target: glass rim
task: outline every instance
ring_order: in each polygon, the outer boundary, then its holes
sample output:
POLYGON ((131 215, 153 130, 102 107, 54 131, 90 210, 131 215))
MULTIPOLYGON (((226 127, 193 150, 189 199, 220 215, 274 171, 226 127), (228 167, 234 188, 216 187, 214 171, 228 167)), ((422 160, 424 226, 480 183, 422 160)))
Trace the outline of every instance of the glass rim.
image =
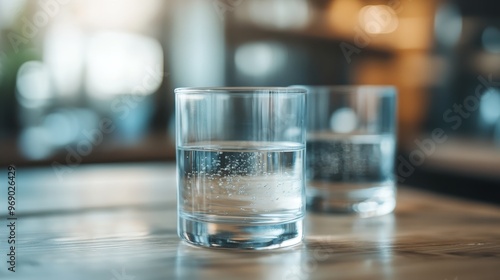
POLYGON ((289 87, 296 88, 300 88, 318 90, 326 90, 329 92, 320 92, 322 93, 315 92, 312 94, 324 94, 328 93, 341 94, 354 94, 358 93, 357 90, 366 90, 371 91, 369 90, 382 91, 383 92, 371 92, 374 94, 397 94, 397 87, 394 85, 373 85, 367 84, 369 85, 294 85, 289 87), (355 90, 356 92, 351 92, 355 90), (390 92, 387 91, 390 90, 390 92))
POLYGON ((303 88, 281 87, 181 87, 173 90, 177 94, 230 94, 234 93, 245 94, 269 94, 270 92, 280 94, 306 94, 307 90, 303 88))

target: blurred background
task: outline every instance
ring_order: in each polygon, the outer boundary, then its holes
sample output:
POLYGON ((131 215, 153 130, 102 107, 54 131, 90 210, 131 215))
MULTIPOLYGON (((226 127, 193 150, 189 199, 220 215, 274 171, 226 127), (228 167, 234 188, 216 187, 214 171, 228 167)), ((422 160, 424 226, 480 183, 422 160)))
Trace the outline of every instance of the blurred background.
POLYGON ((12 163, 18 166, 43 165, 64 171, 64 166, 103 162, 174 161, 173 88, 189 86, 286 86, 294 84, 395 84, 398 88, 398 155, 396 169, 400 183, 500 204, 500 6, 496 1, 368 0, 18 0, 0 0, 0 163, 4 166, 12 163))

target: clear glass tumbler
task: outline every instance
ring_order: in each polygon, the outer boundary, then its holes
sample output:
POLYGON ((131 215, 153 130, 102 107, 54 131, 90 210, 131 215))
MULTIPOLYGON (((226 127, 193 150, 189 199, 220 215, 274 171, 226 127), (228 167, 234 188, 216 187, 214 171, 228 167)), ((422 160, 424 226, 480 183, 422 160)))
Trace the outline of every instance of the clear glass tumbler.
POLYGON ((177 158, 178 210, 178 235, 190 244, 208 247, 251 249, 265 249, 285 247, 301 242, 303 234, 302 223, 305 212, 305 149, 306 131, 305 126, 306 90, 289 88, 180 88, 175 90, 176 96, 176 136, 177 158))
POLYGON ((308 111, 307 118, 308 133, 307 138, 307 201, 308 209, 319 212, 331 212, 358 213, 363 217, 377 216, 392 212, 396 204, 396 194, 394 168, 396 141, 395 133, 396 129, 396 89, 391 86, 304 86, 308 91, 307 107, 308 111))

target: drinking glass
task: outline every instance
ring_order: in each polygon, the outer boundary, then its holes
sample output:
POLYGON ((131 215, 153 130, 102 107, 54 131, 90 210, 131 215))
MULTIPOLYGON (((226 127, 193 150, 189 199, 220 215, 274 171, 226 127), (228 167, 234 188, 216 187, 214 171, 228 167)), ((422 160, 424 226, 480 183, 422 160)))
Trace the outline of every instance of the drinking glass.
POLYGON ((299 243, 303 236, 302 222, 305 212, 305 142, 306 138, 305 119, 306 90, 298 88, 176 88, 176 136, 177 158, 178 212, 178 233, 181 238, 191 244, 208 247, 248 249, 265 249, 285 247, 299 243))
POLYGON ((396 108, 396 89, 391 86, 304 86, 308 91, 307 107, 308 111, 307 130, 307 175, 307 205, 310 210, 321 212, 331 212, 358 213, 363 217, 377 216, 392 212, 396 204, 396 192, 394 168, 396 140, 395 136, 396 126, 395 118, 396 108))

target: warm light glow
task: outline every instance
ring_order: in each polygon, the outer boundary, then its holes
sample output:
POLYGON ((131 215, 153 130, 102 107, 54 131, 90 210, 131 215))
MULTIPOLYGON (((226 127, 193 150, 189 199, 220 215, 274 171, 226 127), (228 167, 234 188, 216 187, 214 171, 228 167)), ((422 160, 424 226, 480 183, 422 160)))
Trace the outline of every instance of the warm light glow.
POLYGON ((358 0, 338 0, 332 1, 328 9, 327 15, 330 28, 341 35, 348 36, 353 33, 353 28, 359 24, 357 19, 359 11, 362 7, 362 3, 358 0))
POLYGON ((395 31, 398 27, 399 22, 395 11, 390 7, 386 5, 370 5, 362 8, 359 13, 359 17, 360 25, 365 32, 372 34, 382 34, 391 33, 395 31))
POLYGON ((399 25, 398 32, 394 32, 395 37, 390 39, 387 43, 393 45, 399 49, 427 49, 431 47, 433 42, 432 37, 428 31, 428 30, 432 28, 432 22, 423 18, 414 17, 416 18, 403 18, 399 20, 399 25))

